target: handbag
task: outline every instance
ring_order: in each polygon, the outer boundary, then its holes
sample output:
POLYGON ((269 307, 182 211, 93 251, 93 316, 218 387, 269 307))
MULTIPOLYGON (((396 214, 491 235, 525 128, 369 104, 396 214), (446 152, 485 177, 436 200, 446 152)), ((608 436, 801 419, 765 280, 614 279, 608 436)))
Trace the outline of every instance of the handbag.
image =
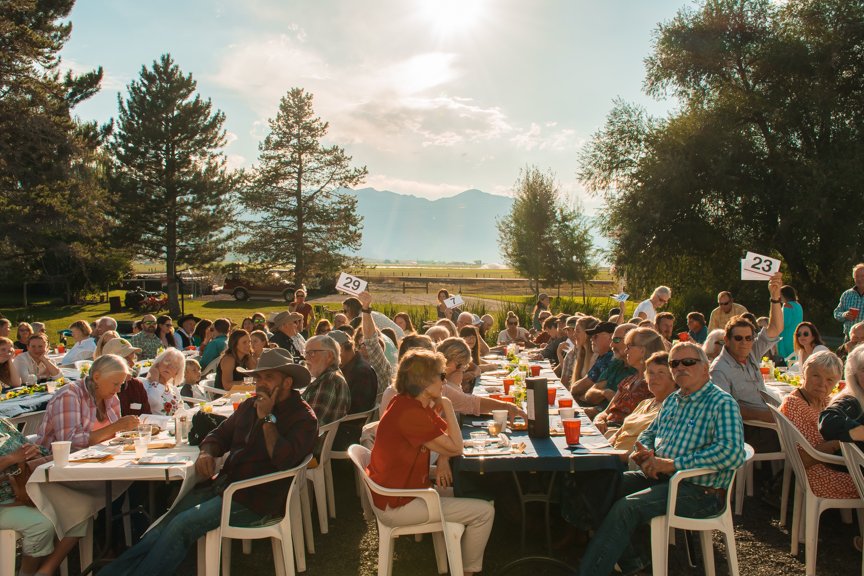
POLYGON ((189 434, 189 444, 193 446, 198 446, 210 432, 217 428, 227 417, 221 416, 216 414, 199 411, 192 416, 191 427, 189 434))
POLYGON ((35 507, 35 505, 29 496, 26 490, 26 485, 33 471, 41 465, 53 461, 53 456, 50 455, 32 459, 9 468, 13 471, 5 473, 9 481, 15 496, 14 505, 19 505, 35 507))

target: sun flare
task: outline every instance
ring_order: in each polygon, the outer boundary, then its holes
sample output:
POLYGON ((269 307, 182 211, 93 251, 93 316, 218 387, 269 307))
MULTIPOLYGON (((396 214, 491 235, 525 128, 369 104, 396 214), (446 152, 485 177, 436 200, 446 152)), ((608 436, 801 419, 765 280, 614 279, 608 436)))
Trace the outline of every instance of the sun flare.
POLYGON ((427 22, 435 33, 440 36, 445 36, 468 32, 476 26, 487 12, 488 0, 417 0, 419 14, 423 20, 427 22))

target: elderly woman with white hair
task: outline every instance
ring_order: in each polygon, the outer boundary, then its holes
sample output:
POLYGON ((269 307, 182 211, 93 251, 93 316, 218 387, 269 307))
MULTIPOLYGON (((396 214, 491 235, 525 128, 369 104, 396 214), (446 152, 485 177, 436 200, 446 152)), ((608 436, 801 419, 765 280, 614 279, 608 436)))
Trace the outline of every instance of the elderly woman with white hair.
POLYGON ((819 431, 826 440, 838 440, 842 442, 864 442, 864 396, 864 346, 858 346, 847 357, 845 369, 845 387, 841 393, 837 395, 826 409, 819 415, 819 431))
POLYGON ((707 336, 702 346, 709 360, 712 361, 722 352, 725 342, 725 331, 722 329, 717 329, 711 331, 707 336))
POLYGON ((116 433, 135 429, 138 423, 138 416, 121 416, 120 400, 116 396, 130 371, 125 359, 112 354, 106 354, 94 361, 87 376, 60 389, 48 403, 37 433, 39 445, 49 448, 54 441, 71 441, 73 451, 103 442, 113 437, 116 433))
POLYGON ((179 391, 185 380, 185 357, 182 352, 175 348, 168 348, 156 357, 145 378, 140 378, 146 390, 151 414, 172 416, 181 403, 179 391))
MULTIPOLYGON (((804 364, 802 384, 786 397, 780 407, 780 411, 785 415, 815 449, 823 453, 832 454, 839 452, 839 440, 820 433, 818 422, 829 402, 833 389, 842 376, 843 364, 835 354, 829 351, 822 351, 811 355, 804 364)), ((832 468, 801 452, 801 457, 807 472, 808 481, 813 492, 818 496, 824 498, 858 498, 858 493, 849 474, 832 468)))

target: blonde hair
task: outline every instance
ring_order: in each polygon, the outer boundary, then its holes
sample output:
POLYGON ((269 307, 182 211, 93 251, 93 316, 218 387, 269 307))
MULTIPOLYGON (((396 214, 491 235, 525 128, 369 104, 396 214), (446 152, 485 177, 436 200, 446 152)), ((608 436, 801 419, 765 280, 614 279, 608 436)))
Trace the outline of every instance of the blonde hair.
POLYGON ((418 348, 409 350, 399 363, 394 385, 397 392, 414 398, 418 397, 435 378, 440 378, 447 361, 442 353, 418 348))
POLYGON ((451 337, 445 339, 437 345, 437 351, 443 355, 448 362, 452 361, 463 364, 468 364, 471 360, 471 354, 470 349, 463 339, 456 337, 451 337))
POLYGON ((88 336, 93 332, 90 326, 86 321, 81 320, 77 320, 70 325, 70 330, 73 328, 78 329, 83 335, 88 336))
POLYGON ((116 331, 113 330, 109 330, 104 332, 97 343, 94 353, 94 359, 98 358, 102 355, 105 344, 111 340, 121 337, 116 331))

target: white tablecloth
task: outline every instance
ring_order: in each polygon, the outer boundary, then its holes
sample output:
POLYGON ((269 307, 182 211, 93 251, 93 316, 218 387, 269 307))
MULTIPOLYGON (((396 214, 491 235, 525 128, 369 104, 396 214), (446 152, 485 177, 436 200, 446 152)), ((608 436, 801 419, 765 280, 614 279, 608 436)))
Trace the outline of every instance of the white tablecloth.
POLYGON ((105 505, 105 481, 112 480, 112 501, 121 496, 132 482, 138 480, 160 481, 175 480, 183 481, 180 492, 174 504, 185 496, 198 481, 194 465, 199 452, 197 447, 186 445, 170 449, 150 450, 147 454, 183 454, 190 458, 183 464, 161 465, 137 465, 132 462, 136 457, 134 451, 122 451, 120 446, 105 448, 115 452, 114 459, 100 463, 69 464, 66 468, 58 468, 52 463, 42 465, 33 472, 27 484, 27 491, 37 508, 54 523, 59 536, 63 537, 69 530, 99 512, 105 505))

